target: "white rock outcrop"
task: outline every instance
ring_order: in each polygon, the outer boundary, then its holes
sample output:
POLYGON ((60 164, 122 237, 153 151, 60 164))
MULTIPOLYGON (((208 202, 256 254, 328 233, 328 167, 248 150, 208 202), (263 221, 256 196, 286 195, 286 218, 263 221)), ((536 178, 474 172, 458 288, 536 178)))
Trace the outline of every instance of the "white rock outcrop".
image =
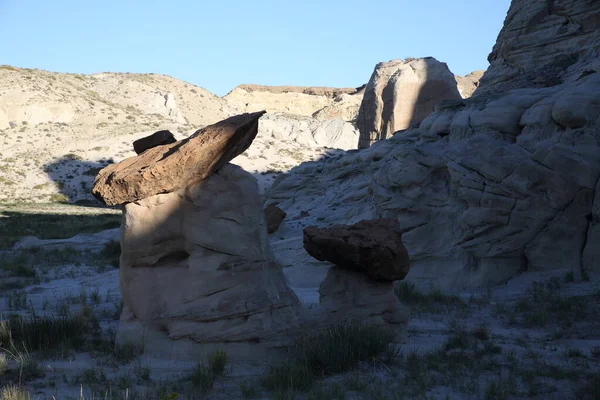
POLYGON ((478 95, 518 88, 547 87, 566 82, 576 81, 581 75, 600 70, 600 2, 593 0, 534 1, 530 0, 513 0, 496 43, 488 58, 490 65, 482 79, 481 86, 474 94, 478 95))
POLYGON ((600 173, 600 130, 597 118, 600 113, 600 74, 591 74, 577 81, 549 88, 519 89, 492 96, 481 96, 444 105, 423 121, 418 129, 412 129, 375 144, 371 148, 318 162, 306 163, 275 183, 268 194, 267 204, 276 204, 291 216, 302 210, 311 210, 304 223, 320 226, 343 223, 352 224, 362 219, 397 218, 402 227, 409 230, 402 237, 410 255, 412 268, 406 279, 431 279, 442 285, 461 286, 480 286, 504 282, 523 270, 545 270, 569 266, 575 272, 599 270, 598 240, 600 234, 597 196, 600 173))
POLYGON ((284 114, 325 119, 340 119, 346 121, 351 121, 355 120, 362 98, 363 93, 362 88, 339 88, 317 87, 282 86, 240 85, 223 97, 230 104, 243 112, 250 112, 265 110, 271 114, 284 114))
POLYGON ((273 138, 280 141, 285 140, 289 140, 308 147, 327 147, 348 150, 357 148, 359 138, 359 134, 356 128, 351 124, 340 119, 328 119, 318 120, 313 118, 289 115, 277 115, 267 114, 259 121, 259 138, 273 138))
POLYGON ((407 60, 394 60, 377 64, 373 73, 367 85, 357 118, 357 126, 360 132, 360 139, 359 148, 366 148, 376 141, 388 138, 398 131, 419 123, 434 111, 434 107, 442 100, 458 100, 462 98, 457 88, 457 81, 446 64, 438 61, 432 57, 407 60))

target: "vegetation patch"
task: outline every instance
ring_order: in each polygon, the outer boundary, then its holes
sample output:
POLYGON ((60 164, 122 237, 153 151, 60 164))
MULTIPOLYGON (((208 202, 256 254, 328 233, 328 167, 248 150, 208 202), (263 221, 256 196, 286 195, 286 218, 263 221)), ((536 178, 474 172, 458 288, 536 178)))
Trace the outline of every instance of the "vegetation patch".
POLYGON ((69 238, 81 233, 94 233, 109 229, 118 228, 121 222, 121 214, 100 213, 96 214, 76 214, 42 213, 25 212, 5 210, 0 210, 0 249, 5 249, 10 247, 13 242, 24 236, 35 236, 41 239, 62 239, 69 238))
POLYGON ((363 324, 351 324, 347 323, 329 328, 316 335, 302 338, 289 350, 284 362, 279 365, 271 366, 267 375, 263 378, 261 383, 266 388, 278 392, 300 390, 304 391, 310 389, 316 380, 323 377, 344 372, 355 368, 362 362, 381 360, 387 363, 393 362, 397 354, 394 347, 395 333, 388 328, 363 324))
POLYGON ((408 306, 412 310, 417 310, 423 312, 444 312, 449 309, 459 310, 468 308, 468 303, 459 296, 444 293, 441 289, 435 287, 426 292, 420 289, 412 282, 400 282, 395 288, 395 293, 399 300, 408 306))
POLYGON ((534 282, 531 287, 527 297, 523 298, 516 303, 514 307, 514 314, 513 323, 529 326, 540 327, 544 327, 553 324, 566 328, 573 326, 577 322, 586 319, 590 313, 590 304, 589 299, 585 296, 564 296, 559 293, 561 285, 561 279, 554 278, 544 282, 534 282))

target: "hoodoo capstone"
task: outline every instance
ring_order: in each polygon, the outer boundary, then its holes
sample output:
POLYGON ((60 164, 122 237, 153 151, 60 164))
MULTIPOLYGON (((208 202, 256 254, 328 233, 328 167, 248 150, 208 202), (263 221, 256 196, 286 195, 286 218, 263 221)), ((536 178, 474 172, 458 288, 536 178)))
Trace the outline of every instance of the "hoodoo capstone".
POLYGON ((125 204, 163 193, 167 193, 182 189, 207 178, 221 167, 248 148, 258 133, 258 120, 265 112, 261 111, 234 116, 199 130, 186 139, 170 144, 152 148, 135 157, 129 158, 119 163, 110 165, 101 170, 97 176, 92 191, 93 195, 108 205, 125 204))

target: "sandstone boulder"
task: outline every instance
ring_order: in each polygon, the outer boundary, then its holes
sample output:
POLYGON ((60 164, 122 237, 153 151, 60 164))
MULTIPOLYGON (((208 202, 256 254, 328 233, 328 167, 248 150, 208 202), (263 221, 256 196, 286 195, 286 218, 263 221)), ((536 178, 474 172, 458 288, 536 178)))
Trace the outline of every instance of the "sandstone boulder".
POLYGON ((273 205, 268 205, 264 210, 266 220, 267 228, 268 233, 272 233, 276 232, 280 225, 282 221, 283 221, 287 214, 282 210, 278 207, 273 205))
POLYGON ((428 57, 406 61, 396 60, 377 64, 366 88, 357 119, 357 125, 360 132, 359 148, 366 148, 376 141, 391 137, 396 131, 403 130, 421 122, 431 113, 439 102, 446 99, 460 100, 461 96, 457 88, 457 81, 446 64, 438 61, 432 57, 428 57))
POLYGON ((156 132, 153 134, 143 138, 137 140, 133 142, 134 151, 139 155, 146 150, 162 145, 172 144, 176 142, 175 138, 171 132, 167 130, 162 130, 156 132))
POLYGON ((327 228, 319 228, 312 226, 305 228, 303 243, 305 249, 310 255, 321 261, 329 261, 343 268, 354 271, 361 272, 373 280, 394 281, 403 279, 409 271, 410 265, 408 253, 402 242, 402 230, 398 222, 393 219, 379 219, 375 220, 364 220, 352 225, 338 225, 327 228))
POLYGON ((123 309, 119 331, 120 339, 144 336, 146 353, 162 357, 194 357, 190 350, 218 344, 234 357, 249 356, 256 352, 286 344, 299 330, 300 309, 298 299, 286 284, 281 268, 274 262, 268 242, 261 197, 254 177, 237 166, 227 164, 207 179, 171 193, 156 195, 125 205, 121 238, 120 281, 123 298, 123 309))
POLYGON ((189 137, 178 142, 149 149, 142 154, 125 160, 117 164, 111 164, 100 171, 95 180, 92 194, 108 205, 124 204, 147 198, 160 193, 166 193, 185 188, 206 178, 248 148, 257 134, 258 120, 265 113, 261 111, 253 113, 234 116, 199 130, 189 137))

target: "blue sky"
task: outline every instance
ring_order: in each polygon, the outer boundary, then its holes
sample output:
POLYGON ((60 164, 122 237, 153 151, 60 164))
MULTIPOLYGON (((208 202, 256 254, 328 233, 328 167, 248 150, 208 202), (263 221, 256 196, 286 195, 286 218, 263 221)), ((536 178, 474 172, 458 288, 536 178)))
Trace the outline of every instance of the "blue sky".
POLYGON ((506 15, 511 0, 361 0, 248 1, 136 0, 43 0, 0 0, 0 64, 75 73, 114 72, 151 72, 170 75, 205 88, 221 96, 239 84, 290 85, 355 87, 367 82, 376 63, 398 58, 432 56, 447 63, 455 74, 464 75, 474 70, 488 68, 487 59, 506 15))

